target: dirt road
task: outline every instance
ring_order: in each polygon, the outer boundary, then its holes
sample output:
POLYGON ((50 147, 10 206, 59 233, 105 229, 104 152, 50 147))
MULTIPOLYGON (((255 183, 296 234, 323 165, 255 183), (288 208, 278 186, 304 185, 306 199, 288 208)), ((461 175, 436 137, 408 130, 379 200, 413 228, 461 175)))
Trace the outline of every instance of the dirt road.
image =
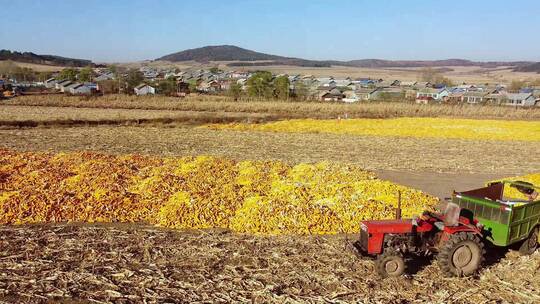
POLYGON ((469 190, 484 186, 486 182, 504 178, 509 176, 504 174, 488 173, 448 173, 426 172, 403 171, 383 170, 376 170, 377 176, 381 179, 387 180, 410 187, 421 190, 425 192, 443 199, 450 196, 453 190, 460 191, 469 190))

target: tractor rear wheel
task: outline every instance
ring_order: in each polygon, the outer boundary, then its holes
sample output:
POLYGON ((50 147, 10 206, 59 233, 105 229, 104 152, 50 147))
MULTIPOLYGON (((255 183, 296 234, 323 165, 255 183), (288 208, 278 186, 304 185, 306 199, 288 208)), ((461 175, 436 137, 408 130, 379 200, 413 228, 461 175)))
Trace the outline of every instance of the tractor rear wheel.
POLYGON ((406 268, 404 259, 402 254, 395 250, 391 249, 386 249, 382 254, 378 256, 375 262, 376 269, 380 276, 384 278, 389 277, 395 277, 399 276, 403 274, 406 268))
POLYGON ((538 227, 533 229, 529 236, 521 245, 519 249, 520 254, 523 255, 529 255, 534 253, 539 247, 539 229, 538 227))
POLYGON ((437 259, 441 270, 445 276, 466 276, 474 274, 480 267, 483 261, 485 252, 483 243, 477 235, 472 233, 462 232, 450 235, 448 240, 441 246, 437 259))

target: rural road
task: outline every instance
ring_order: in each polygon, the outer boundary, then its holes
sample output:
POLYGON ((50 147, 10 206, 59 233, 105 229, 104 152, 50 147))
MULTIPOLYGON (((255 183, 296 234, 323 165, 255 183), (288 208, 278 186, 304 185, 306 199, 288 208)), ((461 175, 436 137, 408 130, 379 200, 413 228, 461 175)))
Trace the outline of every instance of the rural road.
POLYGON ((387 180, 406 186, 421 190, 425 192, 440 198, 450 197, 453 190, 459 191, 463 191, 481 187, 488 181, 507 177, 512 175, 505 174, 483 173, 448 173, 426 172, 397 171, 389 170, 377 170, 376 173, 380 179, 387 180))

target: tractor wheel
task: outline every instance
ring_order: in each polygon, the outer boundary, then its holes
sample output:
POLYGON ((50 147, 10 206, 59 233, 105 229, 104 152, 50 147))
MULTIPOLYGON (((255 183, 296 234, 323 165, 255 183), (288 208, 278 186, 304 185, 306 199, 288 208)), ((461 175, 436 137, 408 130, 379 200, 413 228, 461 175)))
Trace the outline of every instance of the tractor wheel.
POLYGON ((522 243, 519 249, 520 254, 523 255, 529 255, 535 252, 539 247, 539 228, 534 228, 527 239, 522 243))
POLYGON ((389 277, 395 277, 399 276, 403 274, 406 268, 404 259, 401 253, 392 249, 387 249, 382 254, 378 256, 375 262, 376 269, 380 276, 384 278, 389 277))
POLYGON ((441 270, 445 276, 467 276, 475 273, 480 267, 483 261, 485 252, 483 243, 476 234, 462 232, 450 235, 448 240, 442 245, 437 258, 441 270))

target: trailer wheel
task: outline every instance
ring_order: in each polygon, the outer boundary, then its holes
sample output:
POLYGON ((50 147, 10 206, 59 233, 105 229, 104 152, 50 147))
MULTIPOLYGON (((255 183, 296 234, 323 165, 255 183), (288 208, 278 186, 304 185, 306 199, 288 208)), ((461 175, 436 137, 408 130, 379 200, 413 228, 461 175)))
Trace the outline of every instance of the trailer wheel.
POLYGON ((395 277, 399 276, 403 274, 406 268, 404 259, 402 254, 397 251, 393 249, 386 249, 382 254, 378 256, 375 262, 376 268, 380 276, 384 278, 389 277, 395 277))
POLYGON ((483 261, 485 253, 484 244, 477 235, 472 233, 462 232, 450 235, 448 241, 445 242, 440 249, 437 259, 442 272, 446 276, 466 276, 474 274, 480 267, 483 261))
POLYGON ((534 253, 539 247, 539 229, 538 227, 533 229, 529 236, 521 245, 519 249, 520 254, 523 255, 529 255, 534 253))

